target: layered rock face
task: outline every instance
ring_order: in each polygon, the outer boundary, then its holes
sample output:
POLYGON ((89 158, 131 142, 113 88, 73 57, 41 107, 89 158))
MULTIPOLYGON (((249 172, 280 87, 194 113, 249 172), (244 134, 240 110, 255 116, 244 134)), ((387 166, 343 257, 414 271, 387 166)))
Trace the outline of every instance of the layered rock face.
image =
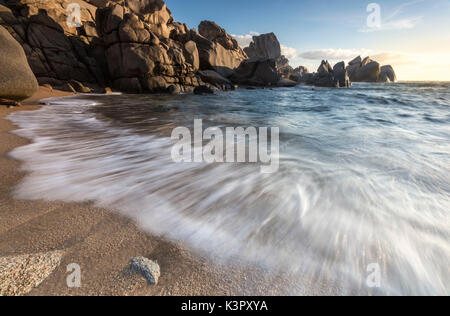
POLYGON ((73 89, 72 86, 82 87, 86 85, 97 87, 105 85, 104 68, 104 56, 101 42, 97 38, 94 19, 96 8, 85 1, 62 0, 58 1, 23 0, 5 0, 9 8, 0 6, 0 22, 23 47, 30 65, 40 84, 47 84, 64 89, 73 89), (73 3, 78 4, 80 9, 80 20, 75 19, 68 19, 72 12, 73 3))
POLYGON ((347 68, 350 78, 351 82, 395 82, 397 79, 394 70, 392 66, 385 66, 381 67, 379 63, 367 57, 364 60, 359 56, 352 60, 347 68))
POLYGON ((0 95, 0 99, 3 99, 15 101, 20 101, 32 96, 37 91, 38 85, 37 81, 29 66, 24 50, 20 45, 10 34, 6 29, 0 26, 0 95))

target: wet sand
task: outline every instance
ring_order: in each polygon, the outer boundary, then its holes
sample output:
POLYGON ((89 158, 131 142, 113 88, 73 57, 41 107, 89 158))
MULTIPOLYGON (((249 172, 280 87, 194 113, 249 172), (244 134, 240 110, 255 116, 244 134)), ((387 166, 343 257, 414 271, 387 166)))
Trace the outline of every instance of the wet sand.
MULTIPOLYGON (((20 170, 21 163, 10 158, 7 153, 19 146, 28 145, 29 141, 10 133, 16 127, 5 118, 12 112, 35 110, 39 109, 38 100, 47 97, 61 97, 69 94, 41 87, 40 91, 32 98, 24 102, 22 107, 12 108, 0 107, 0 259, 11 261, 25 255, 61 253, 60 263, 41 284, 30 291, 17 291, 16 295, 194 295, 277 295, 284 291, 274 284, 282 284, 279 276, 269 275, 253 267, 234 267, 215 264, 209 260, 193 253, 179 244, 165 240, 163 237, 151 236, 140 231, 137 224, 110 211, 98 208, 89 203, 72 203, 16 200, 13 196, 14 188, 26 174, 20 170), (158 262, 161 268, 161 276, 158 285, 152 286, 140 275, 131 271, 128 266, 130 258, 136 256, 143 256, 158 262), (78 264, 81 268, 81 288, 68 288, 66 280, 68 275, 67 266, 73 263, 78 264)), ((3 275, 7 282, 20 282, 20 278, 25 276, 16 271, 15 275, 3 275)))

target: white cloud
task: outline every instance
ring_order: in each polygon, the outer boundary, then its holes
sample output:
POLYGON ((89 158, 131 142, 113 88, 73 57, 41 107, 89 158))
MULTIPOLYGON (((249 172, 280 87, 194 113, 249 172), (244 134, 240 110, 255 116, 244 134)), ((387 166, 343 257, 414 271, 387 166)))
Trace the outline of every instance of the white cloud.
POLYGON ((248 34, 244 35, 236 35, 232 34, 231 36, 235 38, 240 46, 243 48, 248 47, 252 41, 253 40, 253 36, 257 36, 261 35, 257 32, 251 31, 248 34))
POLYGON ((288 59, 296 59, 298 56, 297 50, 294 48, 286 46, 281 44, 281 51, 282 55, 283 55, 288 59))
POLYGON ((368 49, 335 49, 329 48, 331 49, 321 49, 304 52, 298 55, 300 57, 309 60, 327 60, 334 61, 341 60, 348 61, 353 59, 358 56, 366 56, 371 55, 372 51, 368 49))

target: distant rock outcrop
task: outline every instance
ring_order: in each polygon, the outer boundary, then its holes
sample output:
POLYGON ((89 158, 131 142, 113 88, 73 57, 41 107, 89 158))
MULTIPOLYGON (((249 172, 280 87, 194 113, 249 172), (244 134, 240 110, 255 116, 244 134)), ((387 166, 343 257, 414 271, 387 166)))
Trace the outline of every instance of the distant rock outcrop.
POLYGON ((300 66, 296 68, 293 71, 290 75, 290 80, 296 81, 297 82, 301 82, 303 77, 306 75, 310 74, 309 70, 305 67, 304 66, 300 66))
POLYGON ((336 64, 333 68, 333 72, 334 80, 338 87, 343 87, 347 88, 351 85, 349 76, 347 70, 346 72, 345 62, 341 62, 336 64))
POLYGON ((316 73, 312 74, 307 73, 302 76, 300 80, 302 82, 311 85, 323 87, 349 88, 351 84, 349 78, 348 74, 345 68, 345 63, 343 62, 337 64, 332 68, 328 61, 322 61, 316 73))
POLYGON ((397 79, 394 70, 392 66, 385 66, 381 67, 379 63, 373 60, 369 57, 366 57, 364 60, 359 56, 352 60, 347 68, 351 82, 395 82, 397 79))
POLYGON ((397 80, 396 74, 392 66, 391 65, 381 66, 380 81, 382 82, 386 82, 388 83, 392 82, 396 82, 397 80))
POLYGON ((0 99, 3 99, 15 101, 20 101, 32 96, 37 91, 38 85, 37 81, 29 66, 24 50, 20 45, 10 34, 6 29, 1 26, 0 27, 0 99))

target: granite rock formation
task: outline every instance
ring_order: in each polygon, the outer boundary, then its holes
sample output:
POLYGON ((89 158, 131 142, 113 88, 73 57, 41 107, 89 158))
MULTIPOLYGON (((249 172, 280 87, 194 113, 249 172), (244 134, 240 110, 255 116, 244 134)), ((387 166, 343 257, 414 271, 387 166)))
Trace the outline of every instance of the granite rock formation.
POLYGON ((343 62, 337 64, 333 67, 328 63, 330 62, 323 60, 316 73, 312 74, 306 74, 301 77, 301 82, 311 85, 322 87, 347 88, 351 85, 348 74, 345 68, 345 63, 343 62))
POLYGON ((182 91, 191 91, 202 82, 196 74, 199 66, 199 60, 198 51, 195 44, 191 42, 181 43, 171 39, 170 35, 172 31, 179 32, 187 32, 187 26, 174 23, 169 10, 162 1, 146 1, 144 6, 142 1, 131 1, 127 1, 129 6, 122 6, 118 4, 114 4, 102 9, 98 9, 96 14, 97 30, 105 46, 105 53, 110 79, 114 88, 128 93, 161 92, 168 92, 169 87, 173 92, 174 86, 182 91))
POLYGON ((276 65, 283 78, 289 79, 292 74, 294 73, 294 69, 289 65, 289 61, 282 53, 281 49, 281 45, 274 33, 269 33, 257 36, 253 36, 253 40, 248 47, 244 48, 244 52, 248 55, 249 58, 270 59, 274 59, 276 61, 276 65))
POLYGON ((305 76, 311 73, 309 71, 306 67, 302 66, 298 66, 300 67, 295 68, 290 75, 289 79, 297 82, 301 82, 304 76, 305 76))
POLYGON ((197 73, 204 82, 209 83, 214 86, 222 90, 232 90, 234 89, 234 85, 232 84, 230 80, 224 77, 218 73, 212 70, 201 70, 197 72, 197 73))
POLYGON ((199 32, 192 31, 190 32, 191 38, 198 46, 200 58, 200 68, 203 70, 213 70, 217 72, 223 77, 227 77, 231 76, 233 72, 242 62, 248 58, 235 39, 231 36, 222 28, 215 23, 210 21, 202 21, 199 26, 199 32))
MULTIPOLYGON (((320 84, 347 86, 346 70, 340 66, 334 70, 323 64, 318 73, 310 76, 304 66, 294 69, 289 65, 289 61, 281 52, 281 45, 273 33, 255 36, 249 47, 242 51, 235 39, 216 23, 209 21, 201 22, 197 31, 175 21, 164 0, 1 0, 7 7, 0 5, 0 23, 23 48, 32 71, 41 85, 47 84, 59 89, 81 92, 103 92, 111 86, 116 90, 131 93, 168 93, 193 92, 196 88, 228 90, 235 88, 234 84, 253 86, 293 86, 297 83, 307 81, 320 84), (72 16, 79 9, 79 19, 72 16)), ((370 76, 372 62, 365 65, 361 59, 352 69, 359 77, 370 76)), ((390 80, 396 76, 390 68, 384 68, 383 74, 379 71, 376 76, 390 80)))
POLYGON ((392 82, 396 82, 397 80, 396 74, 392 66, 391 65, 381 66, 380 81, 383 82, 389 83, 392 82))
POLYGON ((104 71, 105 67, 102 43, 98 38, 95 29, 95 15, 96 7, 84 1, 63 0, 59 1, 17 0, 5 0, 4 2, 8 7, 0 6, 0 22, 23 47, 32 70, 41 85, 48 84, 58 88, 69 88, 70 81, 74 80, 88 86, 96 88, 106 85, 104 71), (70 20, 73 24, 67 23, 74 2, 80 6, 80 21, 70 20))
POLYGON ((264 34, 257 36, 253 36, 253 42, 251 42, 249 46, 244 49, 244 52, 251 58, 255 58, 278 59, 281 55, 281 46, 275 34, 273 33, 267 33, 269 34, 264 34))
POLYGON ((277 86, 278 82, 282 79, 277 67, 275 59, 266 58, 268 59, 252 58, 241 63, 241 64, 232 76, 230 77, 231 81, 239 85, 250 86, 277 86))
POLYGON ((163 0, 44 0, 0 0, 8 7, 0 5, 0 24, 22 45, 32 70, 41 85, 48 84, 56 88, 77 92, 101 91, 111 85, 119 91, 137 93, 191 91, 196 87, 204 85, 227 89, 231 88, 230 84, 204 83, 196 71, 203 70, 216 71, 221 77, 229 77, 247 56, 232 37, 222 28, 213 22, 203 21, 199 27, 199 32, 189 29, 186 25, 174 21, 170 11, 163 0), (80 8, 80 19, 73 18, 74 3, 80 8))
POLYGON ((373 60, 369 57, 363 59, 359 56, 349 62, 347 69, 351 82, 394 82, 397 80, 395 72, 391 65, 381 67, 380 63, 373 60))
POLYGON ((351 85, 349 76, 345 66, 345 62, 341 62, 336 64, 333 68, 333 73, 334 79, 336 84, 337 82, 338 87, 347 88, 351 85))

